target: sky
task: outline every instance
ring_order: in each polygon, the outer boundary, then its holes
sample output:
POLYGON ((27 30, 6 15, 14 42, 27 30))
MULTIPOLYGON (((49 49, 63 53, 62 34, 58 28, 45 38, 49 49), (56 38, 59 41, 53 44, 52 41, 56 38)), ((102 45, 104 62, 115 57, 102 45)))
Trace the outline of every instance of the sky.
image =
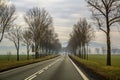
MULTIPOLYGON (((34 7, 38 7, 46 9, 53 18, 53 24, 55 25, 53 25, 55 29, 55 32, 58 33, 59 37, 60 40, 63 46, 66 46, 69 39, 70 38, 69 35, 72 31, 73 25, 81 18, 86 18, 88 21, 89 22, 93 25, 91 22, 95 22, 91 19, 91 13, 85 1, 86 0, 9 0, 11 4, 12 2, 16 7, 16 14, 18 17, 16 21, 18 25, 19 24, 25 26, 26 24, 24 22, 23 16, 25 15, 26 11, 27 11, 32 8, 34 7)), ((91 42, 90 46, 95 47, 100 47, 105 46, 106 42, 106 38, 104 33, 98 30, 95 33, 95 39, 91 41, 91 42)), ((117 31, 118 27, 112 27, 113 30, 115 30, 111 32, 111 38, 112 46, 115 48, 120 48, 120 35, 119 37, 120 33, 120 32, 117 31)), ((10 45, 10 42, 8 40, 4 39, 2 43, 0 45, 1 46, 9 43, 10 45)))
POLYGON ((69 35, 72 31, 73 26, 80 18, 81 16, 81 18, 85 17, 89 17, 89 16, 88 12, 89 13, 88 9, 84 0, 73 0, 75 1, 71 0, 33 0, 35 1, 31 0, 11 0, 12 3, 16 6, 17 14, 19 17, 17 22, 19 22, 18 24, 22 25, 26 24, 24 22, 23 17, 25 13, 25 12, 34 7, 36 7, 45 8, 53 18, 53 22, 56 34, 57 32, 59 36, 60 41, 63 43, 63 45, 67 42, 69 38, 69 35))

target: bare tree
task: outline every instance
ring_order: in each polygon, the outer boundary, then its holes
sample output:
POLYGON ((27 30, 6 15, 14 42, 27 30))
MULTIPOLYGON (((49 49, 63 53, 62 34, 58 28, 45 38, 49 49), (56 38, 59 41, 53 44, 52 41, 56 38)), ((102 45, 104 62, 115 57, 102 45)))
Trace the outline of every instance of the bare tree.
POLYGON ((15 25, 15 26, 11 28, 11 32, 10 30, 6 36, 6 38, 13 42, 17 51, 17 61, 19 61, 19 53, 20 45, 20 41, 22 37, 21 36, 21 26, 19 26, 15 25))
POLYGON ((41 9, 36 7, 34 8, 33 8, 27 11, 27 12, 24 18, 26 23, 28 24, 29 28, 30 31, 33 37, 32 36, 32 41, 34 45, 35 57, 38 58, 39 57, 39 53, 40 47, 43 47, 43 43, 41 43, 45 40, 43 40, 44 38, 43 37, 47 35, 45 35, 48 28, 49 29, 52 25, 52 18, 45 9, 41 9))
POLYGON ((115 23, 120 22, 120 1, 118 0, 86 0, 89 5, 89 7, 90 7, 94 18, 97 22, 100 30, 104 32, 106 34, 107 46, 107 62, 106 64, 110 66, 111 64, 111 48, 110 33, 110 27, 115 23))
POLYGON ((29 30, 25 30, 22 34, 22 40, 27 49, 27 60, 29 60, 29 57, 30 47, 32 43, 32 39, 31 32, 29 30))
POLYGON ((0 0, 0 43, 2 41, 5 31, 8 31, 11 24, 15 19, 14 12, 15 14, 15 6, 11 4, 12 5, 8 5, 7 2, 6 4, 4 0, 0 0))
POLYGON ((79 56, 81 58, 86 59, 88 56, 88 51, 86 50, 88 50, 86 46, 88 46, 88 43, 93 39, 94 35, 94 31, 91 26, 92 25, 88 24, 89 23, 85 20, 87 19, 80 19, 80 21, 76 22, 78 23, 74 25, 72 34, 69 36, 71 37, 69 41, 68 48, 71 48, 74 54, 79 56), (79 48, 79 52, 80 53, 76 54, 76 50, 78 50, 79 48))

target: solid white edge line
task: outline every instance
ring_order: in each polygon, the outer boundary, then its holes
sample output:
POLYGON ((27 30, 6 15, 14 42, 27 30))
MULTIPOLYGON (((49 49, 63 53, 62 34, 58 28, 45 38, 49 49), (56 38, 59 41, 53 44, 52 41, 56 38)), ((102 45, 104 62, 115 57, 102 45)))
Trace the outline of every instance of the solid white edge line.
POLYGON ((89 80, 86 76, 77 66, 69 57, 68 55, 68 57, 69 59, 74 66, 77 70, 81 76, 84 80, 89 80))

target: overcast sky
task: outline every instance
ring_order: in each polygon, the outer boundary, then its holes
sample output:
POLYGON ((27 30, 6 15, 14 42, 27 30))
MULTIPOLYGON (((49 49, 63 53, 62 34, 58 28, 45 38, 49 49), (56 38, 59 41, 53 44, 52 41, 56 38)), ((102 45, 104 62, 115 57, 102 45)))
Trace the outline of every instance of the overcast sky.
MULTIPOLYGON (((18 16, 18 18, 16 22, 21 25, 25 25, 23 18, 23 17, 25 13, 25 12, 34 7, 36 7, 45 8, 53 18, 54 26, 56 34, 57 32, 59 36, 59 38, 62 43, 63 44, 67 42, 69 38, 69 35, 72 31, 73 25, 81 18, 85 18, 90 22, 92 22, 91 18, 91 14, 89 10, 85 1, 86 0, 11 0, 11 1, 16 7, 16 13, 18 16)), ((96 32, 96 36, 95 40, 92 41, 92 45, 96 47, 99 46, 97 47, 103 46, 106 42, 104 33, 103 33, 99 31, 96 32)), ((114 32, 113 31, 111 35, 112 37, 112 43, 113 47, 115 47, 120 48, 120 35, 119 37, 120 33, 115 31, 114 32)), ((4 45, 6 42, 7 41, 2 41, 4 42, 0 43, 4 45)))
POLYGON ((72 32, 72 28, 74 24, 78 21, 80 17, 89 17, 89 14, 88 9, 84 0, 11 0, 12 3, 15 4, 17 11, 17 15, 19 15, 18 21, 20 25, 24 25, 23 15, 24 15, 27 10, 32 8, 35 7, 45 8, 53 18, 54 25, 55 29, 55 32, 58 33, 60 41, 63 43, 67 41, 68 41, 70 32, 72 32))

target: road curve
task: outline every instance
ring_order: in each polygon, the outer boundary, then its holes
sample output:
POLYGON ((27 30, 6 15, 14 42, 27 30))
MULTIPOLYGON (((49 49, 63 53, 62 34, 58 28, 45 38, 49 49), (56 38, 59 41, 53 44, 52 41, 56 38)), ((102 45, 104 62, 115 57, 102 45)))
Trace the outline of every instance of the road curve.
POLYGON ((79 70, 76 69, 71 61, 67 55, 63 55, 61 56, 56 58, 41 62, 36 63, 21 67, 7 71, 0 73, 0 80, 85 80, 83 75, 84 75, 83 73, 81 77, 79 70))

